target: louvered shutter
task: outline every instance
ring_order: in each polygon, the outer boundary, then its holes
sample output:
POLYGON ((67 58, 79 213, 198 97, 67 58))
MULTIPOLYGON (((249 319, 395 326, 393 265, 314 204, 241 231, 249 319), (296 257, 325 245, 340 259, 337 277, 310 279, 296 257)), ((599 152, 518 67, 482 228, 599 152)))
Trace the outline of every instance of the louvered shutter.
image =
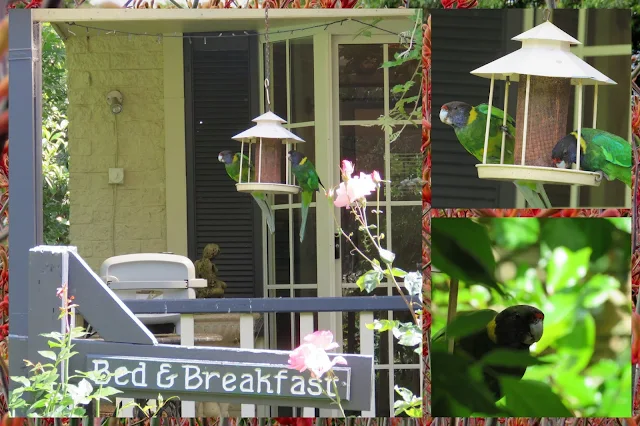
POLYGON ((250 195, 236 191, 235 183, 227 176, 224 165, 217 160, 218 152, 225 150, 240 151, 240 144, 230 138, 254 124, 250 121, 258 115, 257 60, 257 42, 254 37, 217 37, 205 39, 185 40, 185 93, 188 203, 188 234, 189 256, 194 261, 201 257, 205 244, 214 243, 220 245, 221 253, 214 260, 220 279, 227 283, 225 297, 257 297, 262 295, 262 259, 260 211, 250 195))
MULTIPOLYGON (((461 101, 474 105, 488 102, 490 80, 471 75, 470 71, 496 59, 514 48, 505 41, 521 32, 521 17, 510 13, 508 23, 506 10, 437 10, 431 10, 432 18, 432 198, 434 208, 515 208, 515 187, 512 183, 478 179, 476 166, 478 162, 459 143, 451 127, 442 123, 439 118, 440 106, 451 101, 461 101)), ((493 103, 502 109, 504 97, 504 85, 496 82, 493 103)), ((510 105, 515 109, 516 97, 510 96, 510 105)), ((513 84, 509 92, 515 95, 517 85, 513 84)))

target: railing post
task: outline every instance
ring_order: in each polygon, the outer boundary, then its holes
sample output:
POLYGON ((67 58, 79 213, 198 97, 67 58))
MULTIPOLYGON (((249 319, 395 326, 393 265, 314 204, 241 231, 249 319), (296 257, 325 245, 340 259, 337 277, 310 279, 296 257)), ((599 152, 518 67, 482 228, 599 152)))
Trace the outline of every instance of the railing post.
MULTIPOLYGON (((367 328, 366 325, 374 322, 373 312, 360 312, 359 317, 360 345, 360 351, 361 355, 374 355, 374 331, 367 328)), ((370 410, 364 411, 361 412, 361 417, 375 417, 375 364, 372 373, 372 379, 374 386, 372 386, 371 395, 371 406, 370 410)))
MULTIPOLYGON (((302 345, 304 336, 305 336, 314 332, 314 313, 300 313, 299 335, 300 343, 302 345)), ((315 417, 315 407, 302 407, 302 417, 315 417)))
MULTIPOLYGON (((254 349, 254 319, 253 314, 240 314, 240 349, 254 349)), ((241 404, 241 416, 244 418, 252 418, 256 417, 256 405, 252 404, 241 404)))

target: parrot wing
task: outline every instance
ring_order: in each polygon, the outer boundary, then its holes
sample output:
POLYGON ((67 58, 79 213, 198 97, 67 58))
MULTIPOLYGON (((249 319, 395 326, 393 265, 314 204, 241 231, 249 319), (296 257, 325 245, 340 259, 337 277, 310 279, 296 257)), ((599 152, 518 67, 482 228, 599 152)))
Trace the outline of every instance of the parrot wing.
MULTIPOLYGON (((492 105, 491 112, 491 118, 493 122, 495 119, 499 120, 501 126, 504 118, 505 112, 498 108, 492 105)), ((509 135, 515 138, 515 130, 516 122, 511 116, 507 114, 507 127, 509 130, 509 135)), ((489 108, 488 104, 482 104, 475 106, 476 110, 482 113, 486 116, 488 116, 489 108)))
POLYGON ((594 135, 591 140, 594 145, 600 148, 602 154, 607 161, 613 164, 623 167, 631 167, 632 163, 632 152, 630 144, 619 136, 606 132, 600 132, 594 135))

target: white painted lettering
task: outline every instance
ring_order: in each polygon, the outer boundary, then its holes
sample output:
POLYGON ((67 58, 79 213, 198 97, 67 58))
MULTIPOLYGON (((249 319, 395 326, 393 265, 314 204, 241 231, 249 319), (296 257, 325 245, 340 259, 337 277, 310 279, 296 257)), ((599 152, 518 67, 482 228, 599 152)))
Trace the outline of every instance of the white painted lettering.
POLYGON ((174 384, 175 379, 179 376, 176 374, 172 374, 164 378, 161 377, 171 372, 171 364, 167 363, 162 363, 157 374, 157 386, 164 389, 171 388, 174 384))
POLYGON ((230 386, 229 385, 236 381, 237 377, 232 373, 228 373, 223 376, 222 381, 223 379, 223 389, 226 391, 233 391, 236 389, 236 385, 230 386))
POLYGON ((288 370, 284 369, 283 369, 278 372, 278 374, 274 376, 277 382, 276 387, 276 394, 280 395, 281 393, 281 384, 282 380, 286 379, 288 370))
POLYGON ((200 374, 200 369, 198 366, 188 365, 182 366, 185 370, 185 390, 193 390, 199 388, 203 384, 203 380, 200 374), (193 379, 197 379, 198 383, 197 385, 190 384, 193 379), (189 370, 193 369, 194 373, 190 375, 189 370))
POLYGON ((146 378, 146 363, 144 362, 139 362, 139 367, 135 368, 132 372, 132 383, 134 386, 147 387, 146 378), (138 380, 137 375, 139 375, 139 379, 138 380))
POLYGON ((333 397, 337 395, 333 392, 333 387, 332 382, 340 380, 336 377, 332 378, 328 376, 325 377, 326 387, 326 392, 329 397, 333 397))
POLYGON ((311 378, 309 381, 309 385, 310 385, 307 389, 307 390, 309 394, 314 396, 318 396, 322 394, 322 387, 321 382, 319 379, 315 378, 311 378))
POLYGON ((305 382, 304 377, 300 376, 293 376, 291 380, 292 381, 292 385, 290 390, 292 394, 297 395, 304 395, 304 390, 305 382))
POLYGON ((130 379, 126 378, 125 380, 120 380, 123 378, 130 373, 129 372, 126 368, 120 368, 118 369, 117 369, 114 375, 114 380, 117 385, 123 386, 128 384, 130 379))
POLYGON ((220 373, 216 372, 205 372, 206 387, 206 391, 210 389, 210 380, 213 376, 214 377, 220 378, 220 373))
POLYGON ((253 378, 254 380, 253 375, 245 373, 241 377, 243 380, 240 385, 240 390, 243 392, 249 392, 253 393, 254 391, 253 378))
POLYGON ((266 393, 271 394, 274 392, 271 389, 271 384, 269 380, 268 379, 272 376, 269 374, 263 376, 262 373, 262 369, 260 368, 255 368, 256 373, 257 371, 258 384, 257 393, 262 393, 262 384, 264 383, 266 387, 266 393))
POLYGON ((94 372, 97 373, 99 377, 97 379, 95 383, 101 385, 105 384, 109 384, 111 376, 109 374, 109 362, 105 360, 92 360, 94 367, 94 372))

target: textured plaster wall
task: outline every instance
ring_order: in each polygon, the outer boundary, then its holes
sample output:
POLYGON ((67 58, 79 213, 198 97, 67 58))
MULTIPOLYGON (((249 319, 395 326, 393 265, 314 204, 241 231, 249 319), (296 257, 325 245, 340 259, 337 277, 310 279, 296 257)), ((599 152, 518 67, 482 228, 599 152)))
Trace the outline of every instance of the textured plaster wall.
POLYGON ((106 35, 87 38, 83 36, 69 38, 66 42, 69 77, 69 111, 70 191, 70 224, 71 244, 77 246, 79 253, 96 272, 102 263, 109 256, 140 252, 158 252, 167 250, 166 228, 165 170, 164 59, 162 43, 151 37, 133 37, 106 35), (118 89, 124 96, 123 111, 117 115, 112 114, 106 100, 107 92, 118 89), (124 169, 124 184, 114 185, 108 183, 108 168, 119 167, 124 169))

